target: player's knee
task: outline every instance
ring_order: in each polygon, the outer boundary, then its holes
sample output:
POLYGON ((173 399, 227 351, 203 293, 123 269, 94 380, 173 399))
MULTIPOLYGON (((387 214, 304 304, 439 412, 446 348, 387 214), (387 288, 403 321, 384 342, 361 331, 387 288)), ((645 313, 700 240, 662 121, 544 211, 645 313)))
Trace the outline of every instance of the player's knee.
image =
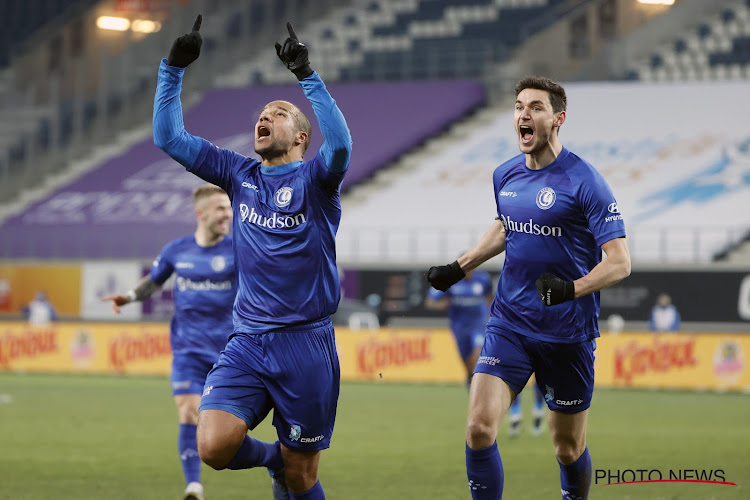
POLYGON ((565 465, 568 465, 573 463, 582 455, 586 445, 581 446, 572 440, 569 441, 555 442, 555 453, 558 460, 565 465))
POLYGON ((216 470, 222 470, 228 465, 236 452, 237 446, 233 446, 225 440, 216 439, 216 435, 212 437, 204 432, 200 432, 200 426, 197 437, 198 453, 202 461, 207 465, 216 470))
POLYGON ((285 473, 287 486, 293 493, 302 493, 311 489, 318 481, 317 471, 314 471, 308 468, 301 468, 289 467, 287 466, 285 473))
POLYGON ((231 452, 227 452, 227 448, 216 443, 199 440, 198 443, 198 452, 201 459, 205 464, 216 470, 222 470, 228 465, 232 458, 231 452))
POLYGON ((482 420, 470 418, 467 425, 466 439, 469 447, 474 449, 483 448, 491 445, 495 440, 497 429, 494 429, 492 425, 482 420))

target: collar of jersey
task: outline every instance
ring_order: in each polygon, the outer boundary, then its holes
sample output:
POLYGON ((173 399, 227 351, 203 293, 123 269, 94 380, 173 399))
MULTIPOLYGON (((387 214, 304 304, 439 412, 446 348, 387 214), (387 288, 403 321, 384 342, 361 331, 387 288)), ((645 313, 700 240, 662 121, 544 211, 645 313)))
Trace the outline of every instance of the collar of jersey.
POLYGON ((272 167, 261 166, 261 172, 266 175, 282 175, 290 172, 298 168, 303 162, 301 161, 297 161, 286 164, 272 167))
POLYGON ((554 166, 561 162, 568 156, 569 152, 567 148, 563 147, 557 157, 550 164, 543 168, 536 170, 531 169, 526 166, 525 161, 525 156, 524 158, 523 165, 527 171, 536 174, 540 174, 546 171, 549 167, 554 166))

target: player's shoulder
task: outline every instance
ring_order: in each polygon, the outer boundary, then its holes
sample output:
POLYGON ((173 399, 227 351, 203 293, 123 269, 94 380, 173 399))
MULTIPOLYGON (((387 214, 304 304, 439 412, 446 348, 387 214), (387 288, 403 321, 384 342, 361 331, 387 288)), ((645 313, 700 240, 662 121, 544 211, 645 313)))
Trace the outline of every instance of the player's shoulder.
POLYGON ((196 244, 195 243, 195 236, 191 234, 170 241, 165 244, 161 254, 170 253, 181 250, 196 244))
POLYGON ((521 153, 511 158, 495 168, 493 175, 493 179, 497 181, 510 174, 525 166, 525 155, 521 153))
POLYGON ((564 160, 565 166, 565 171, 573 183, 580 183, 589 182, 593 179, 597 180, 602 178, 601 173, 589 162, 572 151, 566 149, 566 156, 564 160))

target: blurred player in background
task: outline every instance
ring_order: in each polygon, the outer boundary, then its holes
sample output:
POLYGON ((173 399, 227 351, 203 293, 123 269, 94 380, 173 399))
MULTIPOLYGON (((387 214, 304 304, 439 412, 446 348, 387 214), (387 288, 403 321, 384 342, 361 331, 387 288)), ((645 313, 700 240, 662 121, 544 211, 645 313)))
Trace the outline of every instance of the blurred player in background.
POLYGON ((198 453, 196 433, 201 396, 207 375, 217 360, 233 329, 232 308, 237 290, 237 278, 231 237, 228 236, 232 214, 229 197, 220 187, 206 184, 194 189, 193 196, 197 225, 195 233, 168 243, 153 263, 150 274, 141 279, 133 289, 124 294, 106 297, 101 300, 112 302, 113 311, 119 314, 121 307, 132 302, 145 300, 155 293, 171 275, 175 273, 174 296, 175 311, 170 328, 170 342, 173 355, 171 378, 172 391, 178 411, 179 424, 178 449, 186 482, 185 499, 202 499, 201 462, 198 453))
POLYGON ((598 335, 599 291, 620 281, 630 275, 630 256, 625 240, 624 224, 610 187, 595 168, 562 146, 557 135, 566 118, 567 99, 563 87, 547 78, 527 77, 517 83, 514 122, 521 154, 499 166, 493 174, 497 219, 478 244, 450 265, 431 267, 426 276, 434 288, 444 291, 462 279, 466 273, 505 250, 506 254, 483 348, 472 380, 467 428, 466 463, 471 494, 474 499, 501 499, 505 477, 496 439, 498 429, 514 399, 535 372, 538 387, 543 390, 550 411, 549 426, 559 466, 563 500, 586 499, 590 489, 592 465, 586 442, 587 417, 594 385, 594 351, 598 335))
POLYGON ((489 318, 489 305, 494 297, 490 274, 483 271, 469 271, 464 279, 445 292, 430 288, 425 299, 425 308, 433 310, 448 310, 450 326, 460 355, 465 365, 467 378, 467 387, 470 386, 471 378, 484 341, 486 325, 489 318))
MULTIPOLYGON (((534 392, 534 401, 532 411, 532 425, 531 432, 532 436, 539 436, 543 431, 542 423, 546 410, 544 396, 541 392, 533 379, 528 384, 534 386, 531 390, 534 392)), ((513 438, 519 436, 523 427, 522 393, 518 393, 515 398, 509 410, 510 418, 509 437, 513 438)))
POLYGON ((261 162, 218 147, 203 139, 189 134, 184 128, 179 97, 184 69, 199 57, 202 40, 199 32, 202 16, 198 16, 191 32, 176 39, 167 59, 161 61, 153 117, 154 143, 196 175, 228 191, 235 213, 233 235, 239 275, 239 289, 234 309, 234 333, 206 381, 199 415, 198 444, 201 460, 216 469, 245 469, 264 465, 271 472, 274 498, 325 499, 318 472, 321 450, 328 448, 333 430, 339 393, 340 371, 331 319, 340 298, 340 286, 335 259, 335 237, 341 217, 340 187, 349 165, 351 138, 346 121, 318 75, 310 67, 307 47, 299 42, 290 23, 286 24, 289 34, 283 45, 276 44, 276 51, 283 64, 295 75, 313 108, 325 141, 311 161, 302 161, 310 140, 311 128, 309 120, 292 102, 274 101, 266 105, 255 124, 255 150, 261 162), (267 444, 248 435, 272 410, 279 441, 267 444))

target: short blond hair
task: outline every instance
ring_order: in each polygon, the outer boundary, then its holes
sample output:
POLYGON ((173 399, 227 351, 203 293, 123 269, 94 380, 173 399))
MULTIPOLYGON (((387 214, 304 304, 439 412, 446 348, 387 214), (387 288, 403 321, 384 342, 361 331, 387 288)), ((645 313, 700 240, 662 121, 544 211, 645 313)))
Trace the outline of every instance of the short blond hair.
POLYGON ((226 192, 221 188, 217 186, 212 184, 207 183, 199 186, 193 190, 193 200, 194 206, 197 206, 200 201, 215 194, 222 194, 226 195, 226 192))

